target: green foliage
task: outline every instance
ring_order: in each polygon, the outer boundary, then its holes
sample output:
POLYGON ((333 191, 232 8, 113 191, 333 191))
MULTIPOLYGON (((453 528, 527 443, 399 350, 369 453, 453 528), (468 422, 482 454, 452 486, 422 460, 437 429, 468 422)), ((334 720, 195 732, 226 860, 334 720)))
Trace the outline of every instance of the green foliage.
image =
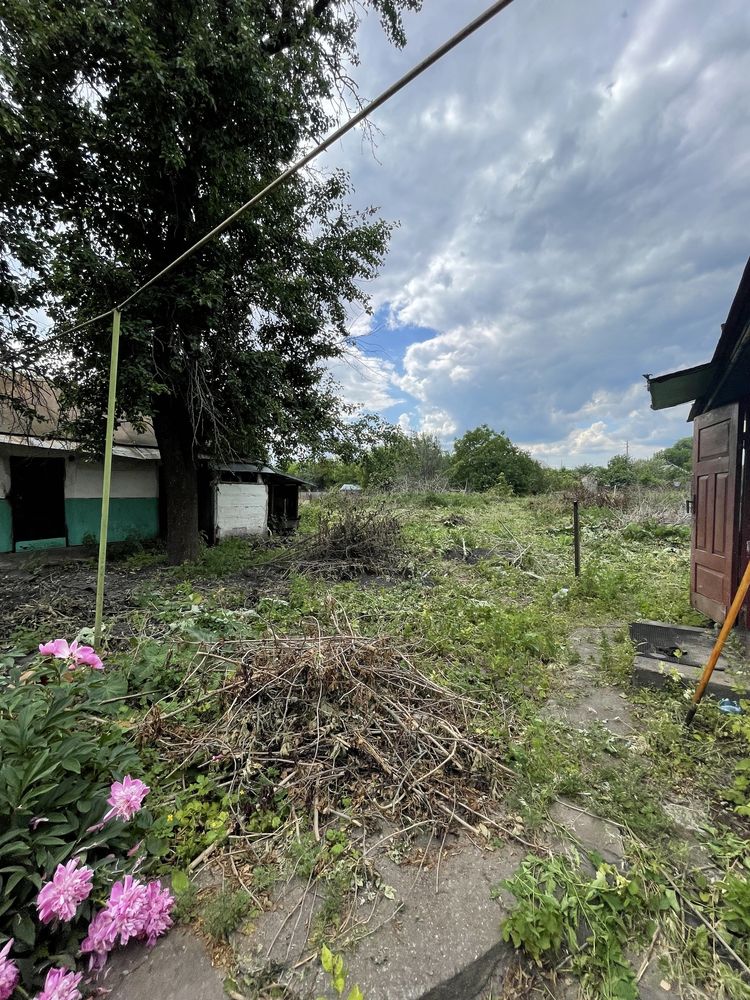
POLYGON ((603 1000, 637 1000, 639 994, 634 973, 626 958, 626 951, 648 940, 655 918, 661 913, 679 910, 676 896, 654 869, 637 863, 626 876, 600 859, 594 877, 590 878, 577 860, 561 857, 543 859, 529 855, 522 863, 516 875, 501 884, 515 896, 515 905, 502 925, 503 939, 525 950, 534 961, 555 960, 564 949, 570 957, 572 970, 579 976, 586 996, 603 1000))
POLYGON ((544 474, 541 466, 526 452, 516 447, 504 433, 497 433, 485 425, 475 429, 467 432, 455 442, 450 469, 450 478, 455 485, 477 491, 484 491, 496 485, 503 480, 518 494, 538 493, 544 486, 544 474))
POLYGON ((599 482, 603 485, 614 487, 626 487, 634 484, 637 478, 636 473, 633 467, 633 463, 629 457, 624 455, 616 455, 610 459, 606 468, 600 476, 599 482))
MULTIPOLYGON (((340 89, 351 90, 358 24, 365 9, 375 13, 392 43, 405 44, 401 12, 419 9, 421 0, 371 0, 355 8, 325 0, 312 7, 247 0, 177 0, 166 16, 159 0, 122 0, 114 17, 109 0, 85 0, 71 7, 52 0, 11 0, 3 5, 0 39, 0 180, 3 241, 29 277, 22 285, 30 308, 46 302, 62 328, 106 310, 207 233, 338 122, 340 89)), ((350 302, 369 310, 365 284, 376 274, 386 251, 391 227, 369 210, 352 209, 349 179, 343 172, 300 172, 128 307, 122 325, 117 413, 139 425, 152 416, 165 470, 169 558, 193 556, 198 532, 183 553, 171 541, 194 524, 196 456, 199 452, 289 455, 296 445, 315 446, 337 434, 344 419, 339 394, 325 381, 323 361, 341 352, 349 333, 350 302)), ((76 438, 100 447, 106 402, 108 340, 98 323, 44 341, 65 360, 56 366, 63 385, 63 408, 74 407, 76 438)))
POLYGON ((673 445, 657 453, 654 457, 677 468, 686 472, 690 472, 692 468, 693 438, 688 436, 680 439, 673 445))
MULTIPOLYGON (((109 856, 123 854, 132 844, 132 830, 147 830, 151 816, 143 811, 126 834, 122 823, 109 823, 100 831, 87 832, 104 816, 110 783, 116 778, 141 771, 139 759, 110 715, 106 699, 112 689, 108 679, 83 668, 59 678, 56 663, 44 663, 25 672, 15 665, 0 682, 0 887, 0 936, 14 936, 24 978, 29 982, 32 972, 52 954, 75 954, 82 933, 77 923, 58 929, 38 925, 33 903, 42 884, 52 875, 57 865, 69 861, 74 851, 96 869, 109 856)), ((82 906, 81 917, 90 916, 91 902, 82 906)))
POLYGON ((735 946, 744 956, 746 960, 750 958, 750 880, 747 875, 738 875, 731 873, 726 875, 719 886, 720 896, 719 912, 722 926, 731 937, 735 946))
POLYGON ((160 856, 163 863, 176 864, 184 867, 213 843, 222 841, 227 837, 230 820, 231 796, 220 791, 209 777, 201 774, 178 795, 169 809, 155 820, 150 837, 150 851, 160 856))
POLYGON ((370 450, 364 454, 361 461, 364 485, 390 489, 419 489, 442 480, 448 470, 450 460, 436 436, 425 433, 406 434, 395 427, 388 439, 383 444, 370 450))
POLYGON ((630 524, 623 529, 623 537, 629 540, 646 541, 650 540, 674 544, 675 543, 690 542, 690 525, 676 524, 669 525, 661 524, 649 518, 642 521, 630 524))
POLYGON ((227 941, 231 935, 251 913, 253 906, 252 899, 248 893, 242 889, 234 890, 224 889, 216 897, 204 905, 201 911, 202 924, 209 935, 217 941, 227 941))
POLYGON ((750 816, 750 759, 745 759, 737 765, 731 786, 723 790, 722 795, 725 801, 732 803, 739 816, 750 816))
MULTIPOLYGON (((324 971, 330 978, 332 986, 337 996, 342 996, 346 988, 347 977, 342 956, 334 953, 324 944, 321 949, 320 962, 324 971)), ((347 995, 347 1000, 365 1000, 359 986, 354 986, 347 995)), ((325 998, 317 998, 317 1000, 325 1000, 325 998)))

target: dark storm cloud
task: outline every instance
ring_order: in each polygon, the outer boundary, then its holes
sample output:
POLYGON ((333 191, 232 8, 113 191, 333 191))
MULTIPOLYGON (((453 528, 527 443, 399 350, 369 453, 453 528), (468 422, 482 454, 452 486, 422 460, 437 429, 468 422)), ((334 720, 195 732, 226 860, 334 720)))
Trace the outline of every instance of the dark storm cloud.
MULTIPOLYGON (((394 366, 383 365, 373 397, 383 409, 449 437, 486 421, 554 461, 605 457, 629 443, 634 454, 644 454, 688 431, 683 411, 652 414, 640 375, 698 363, 709 358, 750 248, 750 121, 747 114, 746 82, 750 75, 750 9, 745 0, 643 0, 620 7, 600 0, 516 0, 513 6, 379 113, 377 160, 355 139, 341 145, 331 156, 351 169, 359 204, 378 204, 384 217, 400 219, 387 264, 372 289, 376 305, 388 308, 393 326, 431 327, 436 335, 409 346, 394 366)), ((385 46, 374 22, 362 28, 361 90, 369 97, 485 6, 483 2, 427 0, 421 14, 409 19, 410 46, 401 54, 385 46)))

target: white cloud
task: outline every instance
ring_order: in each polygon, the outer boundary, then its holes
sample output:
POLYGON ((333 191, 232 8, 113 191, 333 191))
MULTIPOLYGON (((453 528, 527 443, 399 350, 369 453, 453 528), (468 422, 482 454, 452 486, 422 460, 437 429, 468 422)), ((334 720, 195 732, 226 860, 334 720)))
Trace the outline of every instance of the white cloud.
MULTIPOLYGON (((375 118, 382 131, 376 160, 355 141, 342 143, 333 157, 351 170, 359 204, 376 203, 386 218, 401 219, 383 275, 372 286, 376 307, 388 308, 398 363, 380 371, 380 401, 407 396, 411 423, 450 436, 484 421, 543 452, 605 457, 629 440, 632 454, 660 447, 687 432, 683 413, 652 413, 641 376, 709 359, 750 248, 746 223, 750 209, 750 120, 746 114, 746 81, 750 74, 750 11, 745 0, 631 0, 619 6, 588 0, 562 5, 526 0, 514 5, 400 95, 375 118), (432 328, 434 335, 404 346, 398 337, 410 325, 432 328)), ((370 21, 362 31, 362 64, 356 73, 371 96, 485 6, 484 0, 432 0, 408 20, 411 42, 404 54, 390 49, 370 21)))
POLYGON ((350 343, 343 355, 329 362, 327 368, 332 378, 339 388, 342 399, 346 402, 360 407, 367 412, 376 412, 385 410, 404 401, 397 391, 394 364, 377 357, 369 356, 355 343, 350 343))

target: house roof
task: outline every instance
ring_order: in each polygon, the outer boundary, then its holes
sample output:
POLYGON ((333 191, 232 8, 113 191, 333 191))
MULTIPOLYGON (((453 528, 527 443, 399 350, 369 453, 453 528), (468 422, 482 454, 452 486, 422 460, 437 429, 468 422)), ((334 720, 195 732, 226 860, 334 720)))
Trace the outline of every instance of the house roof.
POLYGON ((688 419, 692 420, 702 413, 738 399, 748 394, 748 376, 750 372, 750 261, 749 257, 711 362, 656 377, 646 376, 653 409, 657 410, 693 401, 688 419))
MULTIPOLYGON (((311 482, 287 473, 270 466, 246 461, 233 463, 219 464, 214 465, 214 468, 220 471, 239 472, 246 472, 260 474, 267 481, 281 480, 307 487, 314 486, 311 482)), ((210 462, 210 456, 204 455, 200 457, 210 462)))
MULTIPOLYGON (((8 374, 0 374, 0 444, 72 452, 78 449, 79 442, 66 436, 65 424, 74 417, 74 413, 61 414, 58 389, 47 380, 34 381, 8 374), (10 405, 10 397, 22 405, 15 407, 10 405)), ((155 435, 150 421, 146 420, 142 431, 137 430, 130 422, 121 422, 114 431, 113 455, 125 458, 158 461, 160 456, 155 435)), ((260 474, 268 481, 285 481, 306 487, 312 486, 309 482, 266 465, 246 462, 224 465, 214 463, 214 468, 232 471, 249 471, 260 474)), ((201 458, 211 462, 211 457, 204 454, 201 458)))
MULTIPOLYGON (((0 439, 7 443, 74 450, 78 448, 79 442, 71 438, 65 426, 76 416, 73 412, 62 413, 59 400, 59 390, 47 380, 33 381, 27 378, 8 374, 0 374, 0 439), (12 397, 20 405, 12 406, 9 401, 12 397)), ((156 449, 157 442, 150 422, 144 421, 144 430, 138 431, 130 422, 122 422, 114 430, 114 448, 156 449)), ((131 457, 153 457, 144 455, 131 457)))

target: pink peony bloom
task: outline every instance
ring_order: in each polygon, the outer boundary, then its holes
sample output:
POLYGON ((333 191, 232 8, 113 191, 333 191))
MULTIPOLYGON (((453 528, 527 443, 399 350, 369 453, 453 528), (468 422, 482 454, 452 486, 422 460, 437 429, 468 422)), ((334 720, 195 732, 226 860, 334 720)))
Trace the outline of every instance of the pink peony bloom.
POLYGON ((70 669, 74 669, 74 665, 87 665, 93 669, 100 670, 104 667, 102 660, 90 646, 79 646, 74 642, 71 647, 71 656, 73 660, 70 669))
POLYGON ((163 888, 159 879, 145 885, 128 874, 113 886, 107 904, 90 923, 87 935, 81 945, 81 953, 90 955, 89 968, 99 970, 105 965, 108 955, 117 944, 125 945, 133 938, 145 940, 148 947, 153 947, 158 937, 164 934, 172 925, 171 911, 174 905, 174 898, 168 890, 163 888))
POLYGON ((91 894, 93 871, 89 867, 78 868, 81 859, 76 858, 63 865, 58 865, 51 881, 44 885, 38 895, 36 903, 42 923, 49 923, 54 917, 67 922, 72 920, 79 904, 91 894))
POLYGON ((56 639, 39 645, 39 651, 42 656, 52 656, 61 659, 67 659, 70 655, 70 648, 68 642, 64 639, 56 639))
POLYGON ((15 963, 8 957, 14 942, 14 938, 10 938, 0 951, 0 1000, 9 1000, 15 989, 19 979, 19 971, 15 963))
POLYGON ((147 899, 147 887, 127 874, 123 880, 115 883, 112 888, 106 910, 111 919, 113 928, 119 938, 119 942, 124 945, 132 938, 140 936, 144 931, 145 910, 147 899))
POLYGON ((70 644, 64 639, 57 639, 39 645, 39 651, 42 656, 50 656, 69 661, 68 669, 73 670, 78 666, 83 664, 98 670, 103 669, 103 662, 91 646, 79 646, 77 639, 70 644))
POLYGON ((74 973, 62 968, 49 970, 46 978, 44 990, 37 996, 36 1000, 81 1000, 82 995, 78 987, 82 978, 82 973, 74 973))
POLYGON ((142 933, 146 935, 146 943, 148 947, 154 947, 157 938, 163 934, 172 926, 171 911, 174 905, 174 898, 168 890, 162 888, 160 880, 156 880, 147 884, 144 911, 143 929, 142 933))
POLYGON ((112 807, 105 815, 102 822, 106 822, 114 817, 128 822, 142 807, 143 800, 150 790, 149 786, 138 779, 134 779, 129 775, 125 775, 122 782, 112 782, 110 793, 107 803, 112 807))
POLYGON ((81 945, 81 952, 91 954, 89 969, 100 969, 104 966, 107 956, 115 945, 118 933, 109 911, 105 908, 96 915, 89 925, 87 935, 81 945))

